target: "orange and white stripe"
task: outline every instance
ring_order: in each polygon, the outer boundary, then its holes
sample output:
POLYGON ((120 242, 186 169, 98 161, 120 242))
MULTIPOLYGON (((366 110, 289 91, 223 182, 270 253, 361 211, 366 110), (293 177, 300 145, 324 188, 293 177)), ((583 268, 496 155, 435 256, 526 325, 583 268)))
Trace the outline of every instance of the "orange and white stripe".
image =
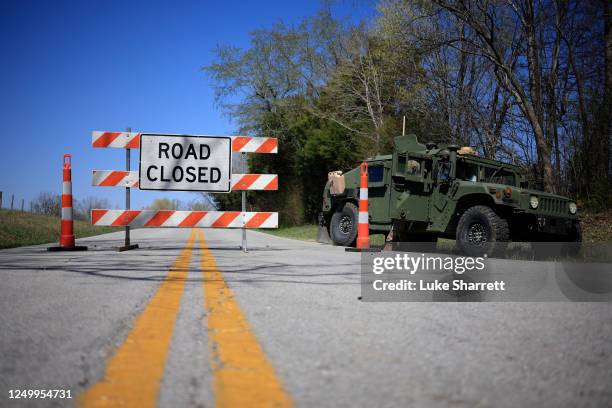
POLYGON ((278 139, 269 137, 260 137, 238 136, 232 136, 232 149, 234 152, 255 153, 278 153, 278 139))
MULTIPOLYGON (((246 190, 265 190, 269 191, 278 190, 278 175, 272 174, 232 174, 231 179, 231 190, 235 191, 246 190)), ((137 171, 133 171, 95 170, 92 171, 92 186, 119 187, 125 187, 138 188, 139 175, 137 171)))
MULTIPOLYGON (((114 132, 92 131, 92 146, 96 148, 140 148, 140 140, 141 132, 114 132)), ((269 137, 232 136, 232 149, 234 152, 255 153, 278 153, 278 139, 269 137)))
POLYGON ((139 176, 138 172, 132 171, 95 170, 94 170, 92 171, 92 186, 105 186, 112 187, 110 186, 138 188, 139 176))
POLYGON ((140 148, 140 137, 141 133, 137 132, 115 132, 93 131, 92 134, 92 146, 95 148, 140 148))
POLYGON ((278 175, 274 174, 232 174, 231 183, 231 190, 278 190, 278 175))
POLYGON ((358 225, 358 234, 356 242, 356 248, 370 248, 369 229, 369 219, 368 196, 368 164, 364 161, 360 167, 360 189, 359 202, 358 225))
POLYGON ((71 154, 64 154, 63 163, 63 178, 61 202, 61 223, 60 246, 66 248, 75 247, 75 238, 73 230, 73 203, 72 192, 71 169, 71 154))
POLYGON ((278 212, 251 212, 229 211, 186 211, 164 210, 125 210, 93 209, 91 212, 92 226, 119 226, 142 227, 201 227, 224 228, 278 228, 278 212))

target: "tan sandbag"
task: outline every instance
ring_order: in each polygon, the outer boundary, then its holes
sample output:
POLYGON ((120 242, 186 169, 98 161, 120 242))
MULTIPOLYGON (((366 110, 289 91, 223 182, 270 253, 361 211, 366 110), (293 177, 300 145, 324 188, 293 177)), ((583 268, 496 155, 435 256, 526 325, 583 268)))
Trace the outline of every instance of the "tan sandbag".
POLYGON ((460 148, 457 153, 460 155, 478 155, 478 154, 472 147, 466 146, 464 146, 460 148))
POLYGON ((332 195, 343 194, 345 190, 345 181, 344 176, 341 171, 333 171, 328 173, 328 179, 330 182, 330 192, 332 195))

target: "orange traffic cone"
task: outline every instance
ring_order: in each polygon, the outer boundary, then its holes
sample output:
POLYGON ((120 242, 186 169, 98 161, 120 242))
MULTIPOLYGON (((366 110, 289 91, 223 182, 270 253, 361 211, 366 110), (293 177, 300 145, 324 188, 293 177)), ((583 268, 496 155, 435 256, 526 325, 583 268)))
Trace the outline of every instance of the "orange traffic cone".
POLYGON ((360 188, 359 201, 358 224, 358 230, 356 242, 356 248, 345 248, 345 251, 350 252, 378 252, 382 250, 379 248, 370 248, 369 227, 368 189, 368 165, 366 161, 360 164, 360 188))
POLYGON ((71 170, 71 154, 64 154, 63 163, 63 186, 61 200, 61 225, 60 246, 52 247, 47 247, 48 251, 74 251, 87 250, 87 246, 76 246, 73 228, 73 214, 72 193, 71 170))

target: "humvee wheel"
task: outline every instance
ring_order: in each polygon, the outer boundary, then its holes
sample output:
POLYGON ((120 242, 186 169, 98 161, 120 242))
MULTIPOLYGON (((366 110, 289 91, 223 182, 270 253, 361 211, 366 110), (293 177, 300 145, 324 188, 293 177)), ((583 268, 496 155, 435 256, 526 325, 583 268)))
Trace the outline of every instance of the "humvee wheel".
POLYGON ((332 240, 336 245, 347 246, 353 246, 356 240, 358 223, 358 208, 353 203, 347 202, 342 208, 341 210, 334 213, 331 219, 330 226, 330 233, 332 240))
POLYGON ((490 208, 486 206, 479 205, 470 208, 464 212, 460 219, 457 227, 456 236, 457 244, 460 250, 467 255, 474 256, 492 255, 497 250, 501 249, 505 246, 504 242, 508 241, 509 237, 509 229, 507 221, 499 216, 490 208))

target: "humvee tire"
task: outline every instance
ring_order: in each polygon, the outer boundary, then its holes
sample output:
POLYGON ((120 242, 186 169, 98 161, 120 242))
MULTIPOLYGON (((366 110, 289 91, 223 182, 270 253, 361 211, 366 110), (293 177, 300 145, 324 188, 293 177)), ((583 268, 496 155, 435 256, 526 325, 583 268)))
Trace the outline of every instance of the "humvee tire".
POLYGON ((462 252, 469 256, 475 256, 492 255, 497 251, 504 248, 509 238, 509 229, 507 221, 499 216, 489 207, 482 205, 478 205, 469 208, 463 213, 458 223, 456 234, 457 245, 462 252))
POLYGON ((347 201, 340 211, 336 211, 333 215, 330 222, 330 233, 332 241, 337 245, 344 246, 354 246, 356 241, 358 224, 358 209, 356 205, 347 201))

